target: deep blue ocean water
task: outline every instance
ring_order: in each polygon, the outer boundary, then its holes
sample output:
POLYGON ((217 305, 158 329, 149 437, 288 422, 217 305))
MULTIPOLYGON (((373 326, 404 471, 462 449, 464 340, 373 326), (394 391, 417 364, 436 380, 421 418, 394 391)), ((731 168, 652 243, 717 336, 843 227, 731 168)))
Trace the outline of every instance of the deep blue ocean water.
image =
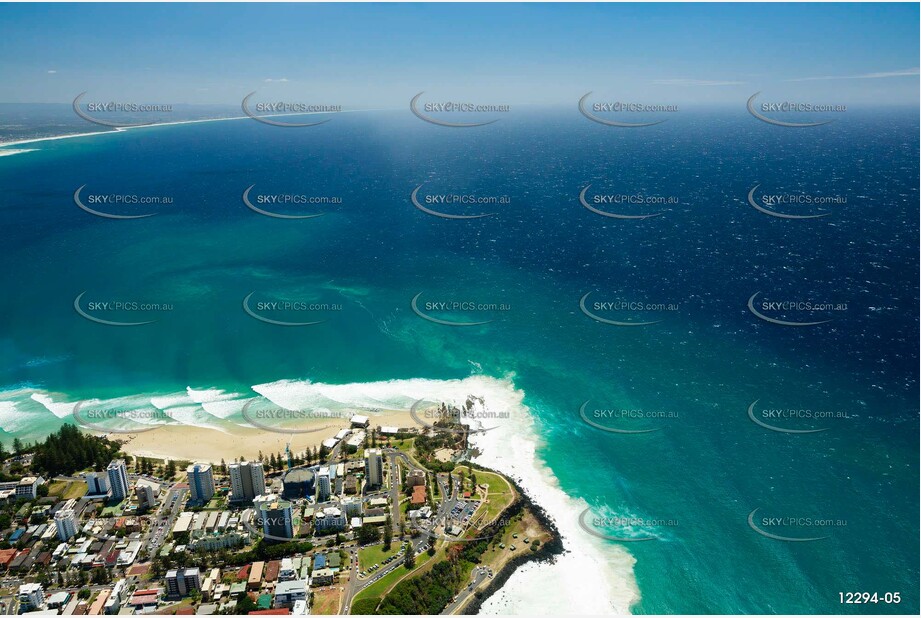
MULTIPOLYGON (((657 541, 629 544, 642 597, 636 613, 918 613, 918 110, 856 111, 828 126, 791 130, 763 124, 740 110, 694 111, 647 129, 619 130, 592 124, 572 110, 532 111, 483 128, 454 130, 428 125, 403 112, 344 114, 310 129, 279 129, 246 120, 164 127, 37 144, 39 151, 1 158, 0 385, 6 394, 30 388, 66 396, 71 401, 213 387, 244 393, 254 384, 286 378, 342 383, 409 378, 512 377, 537 421, 543 440, 542 455, 565 491, 606 512, 672 523, 647 527, 657 541), (320 326, 277 328, 246 315, 240 303, 249 294, 341 304, 320 326), (73 300, 84 291, 86 300, 124 299, 170 304, 152 325, 122 328, 99 325, 76 315, 73 300), (845 310, 816 313, 833 321, 812 327, 784 327, 758 319, 745 306, 756 291, 771 299, 846 303, 845 310), (477 327, 448 327, 420 319, 409 306, 419 292, 426 299, 508 304, 508 311, 482 313, 493 322, 477 327), (84 184, 86 192, 170 196, 172 204, 104 208, 122 214, 156 211, 155 217, 124 221, 94 217, 74 205, 73 192, 84 184), (834 519, 816 542, 782 542, 754 533, 746 519, 756 507, 762 515, 834 519), (326 213, 320 218, 287 221, 254 214, 240 198, 250 184, 255 192, 339 196, 342 204, 284 207, 287 214, 326 213), (745 199, 759 182, 764 192, 846 196, 846 204, 777 207, 786 212, 831 213, 821 219, 787 220, 760 214, 745 199), (751 421, 746 410, 755 399, 769 407, 846 411, 847 419, 771 421, 788 429, 829 428, 819 434, 769 432, 751 421), (409 195, 421 183, 423 195, 451 193, 509 197, 507 205, 432 205, 452 214, 498 213, 475 220, 445 220, 416 210, 409 195), (578 300, 591 291, 594 298, 674 305, 670 312, 599 312, 615 320, 662 319, 649 327, 616 327, 589 319, 578 300), (622 204, 602 208, 659 217, 627 220, 602 217, 581 207, 578 193, 591 182, 593 193, 671 196, 676 200, 661 206, 622 204), (623 435, 594 429, 579 418, 579 407, 588 400, 601 407, 669 411, 670 419, 609 421, 612 426, 659 431, 623 435), (841 605, 839 592, 901 592, 901 605, 841 605)), ((23 428, 3 418, 5 444, 14 434, 35 439, 65 422, 31 400, 15 400, 36 421, 23 428)), ((481 319, 479 312, 431 312, 448 320, 481 319)), ((802 537, 817 530, 786 526, 775 533, 802 537)), ((802 313, 788 312, 775 317, 805 321, 802 313)))

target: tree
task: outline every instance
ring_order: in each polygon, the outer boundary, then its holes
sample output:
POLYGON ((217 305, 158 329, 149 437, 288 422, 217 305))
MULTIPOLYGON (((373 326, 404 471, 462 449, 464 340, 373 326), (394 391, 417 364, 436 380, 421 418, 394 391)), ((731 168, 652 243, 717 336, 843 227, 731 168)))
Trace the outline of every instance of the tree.
POLYGON ((22 442, 19 437, 14 438, 12 447, 15 454, 18 455, 22 452, 23 448, 22 442))
POLYGON ((360 545, 366 545, 377 542, 382 537, 376 526, 366 524, 361 526, 358 530, 357 540, 360 545))
POLYGON ((246 594, 241 595, 236 604, 235 615, 248 615, 249 612, 258 610, 258 605, 246 594))
MULTIPOLYGON (((82 433, 76 426, 68 423, 64 425, 56 432, 46 437, 43 442, 33 447, 32 470, 49 478, 61 474, 67 475, 89 467, 102 470, 118 452, 118 444, 105 438, 82 433)), ((20 442, 18 448, 25 449, 20 442)), ((13 473, 13 465, 9 469, 13 473)))
POLYGON ((413 544, 410 542, 405 546, 404 553, 404 564, 407 569, 412 569, 415 565, 415 552, 413 548, 413 544))
POLYGON ((383 542, 385 551, 389 551, 391 547, 393 533, 392 530, 392 519, 390 514, 388 511, 386 518, 384 533, 384 538, 383 542))

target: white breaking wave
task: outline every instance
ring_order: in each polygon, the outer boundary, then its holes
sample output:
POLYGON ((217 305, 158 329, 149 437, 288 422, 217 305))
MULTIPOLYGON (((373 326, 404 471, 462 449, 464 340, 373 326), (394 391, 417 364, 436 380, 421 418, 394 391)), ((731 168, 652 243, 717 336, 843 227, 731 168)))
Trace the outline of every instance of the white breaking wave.
POLYGON ((221 389, 213 388, 198 390, 188 386, 187 391, 190 400, 198 404, 211 416, 218 419, 225 420, 229 417, 241 412, 248 396, 240 393, 230 393, 221 389))
POLYGON ((71 417, 73 413, 75 402, 55 402, 49 394, 41 392, 35 392, 31 394, 31 399, 39 403, 58 418, 64 418, 71 417))
MULTIPOLYGON (((482 614, 565 615, 629 614, 631 606, 640 599, 633 571, 634 557, 625 549, 588 535, 578 524, 579 515, 589 506, 584 500, 571 497, 561 490, 553 473, 540 459, 537 453, 540 443, 533 418, 523 402, 524 393, 509 384, 504 401, 499 400, 499 405, 512 413, 509 418, 491 423, 496 429, 471 437, 471 442, 483 453, 474 461, 513 478, 554 522, 562 538, 566 553, 553 564, 529 563, 515 571, 502 588, 483 603, 480 610, 482 614)), ((491 408, 496 409, 495 392, 487 395, 491 408)))
MULTIPOLYGON (((633 572, 634 558, 623 548, 588 535, 578 526, 578 517, 588 504, 563 492, 551 470, 539 458, 540 441, 531 413, 523 403, 524 393, 516 389, 511 378, 501 379, 475 374, 467 378, 451 380, 409 379, 347 384, 331 384, 301 380, 282 380, 250 387, 275 405, 294 410, 328 411, 331 416, 360 412, 373 416, 378 411, 407 410, 417 401, 450 403, 460 407, 471 398, 476 399, 469 424, 494 428, 471 437, 471 441, 482 453, 475 461, 513 478, 553 520, 561 534, 566 554, 553 564, 529 563, 517 569, 501 589, 482 604, 482 614, 629 614, 630 607, 640 599, 633 572), (486 412, 503 412, 498 418, 482 414, 486 412)), ((241 426, 250 426, 241 416, 231 420, 254 395, 228 392, 219 388, 187 388, 185 392, 127 397, 102 403, 140 408, 154 406, 170 418, 172 423, 226 430, 228 421, 241 426)), ((0 393, 0 429, 13 433, 26 429, 20 421, 25 418, 30 422, 38 416, 24 409, 31 399, 60 420, 72 414, 75 402, 63 401, 63 396, 42 391, 23 389, 0 393)))

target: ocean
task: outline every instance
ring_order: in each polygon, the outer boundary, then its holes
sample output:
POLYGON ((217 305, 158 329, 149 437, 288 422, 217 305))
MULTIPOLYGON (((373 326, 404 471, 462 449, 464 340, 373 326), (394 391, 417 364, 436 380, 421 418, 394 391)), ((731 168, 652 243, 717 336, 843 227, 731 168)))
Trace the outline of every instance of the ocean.
POLYGON ((405 111, 340 114, 319 127, 281 128, 243 120, 156 127, 31 144, 33 151, 0 158, 0 237, 3 247, 0 348, 0 441, 39 439, 72 419, 74 402, 98 399, 121 409, 154 409, 173 422, 210 426, 242 421, 241 404, 258 392, 279 405, 367 411, 407 408, 419 398, 482 396, 498 415, 479 438, 480 461, 516 477, 557 522, 569 551, 553 565, 527 565, 483 605, 482 613, 918 613, 918 115, 916 109, 853 110, 827 126, 792 130, 756 121, 740 107, 686 111, 655 127, 623 130, 589 122, 574 109, 533 109, 481 128, 453 129, 426 124, 405 111), (845 604, 839 595, 851 592, 900 593, 900 604, 845 604), (769 216, 750 203, 757 205, 810 220, 769 216), (99 321, 150 323, 116 327, 99 321))

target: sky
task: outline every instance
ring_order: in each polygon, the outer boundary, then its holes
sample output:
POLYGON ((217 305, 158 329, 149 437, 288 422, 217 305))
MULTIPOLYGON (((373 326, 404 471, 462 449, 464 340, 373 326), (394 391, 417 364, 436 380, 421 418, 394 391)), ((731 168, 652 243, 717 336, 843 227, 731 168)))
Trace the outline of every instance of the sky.
POLYGON ((591 90, 602 100, 627 100, 648 103, 734 104, 761 90, 772 100, 801 100, 855 105, 919 104, 919 4, 350 4, 257 4, 6 4, 0 6, 0 103, 68 103, 85 90, 89 99, 145 103, 238 104, 248 92, 259 91, 259 97, 362 108, 404 108, 411 97, 422 90, 434 97, 480 103, 526 105, 569 104, 591 90))

